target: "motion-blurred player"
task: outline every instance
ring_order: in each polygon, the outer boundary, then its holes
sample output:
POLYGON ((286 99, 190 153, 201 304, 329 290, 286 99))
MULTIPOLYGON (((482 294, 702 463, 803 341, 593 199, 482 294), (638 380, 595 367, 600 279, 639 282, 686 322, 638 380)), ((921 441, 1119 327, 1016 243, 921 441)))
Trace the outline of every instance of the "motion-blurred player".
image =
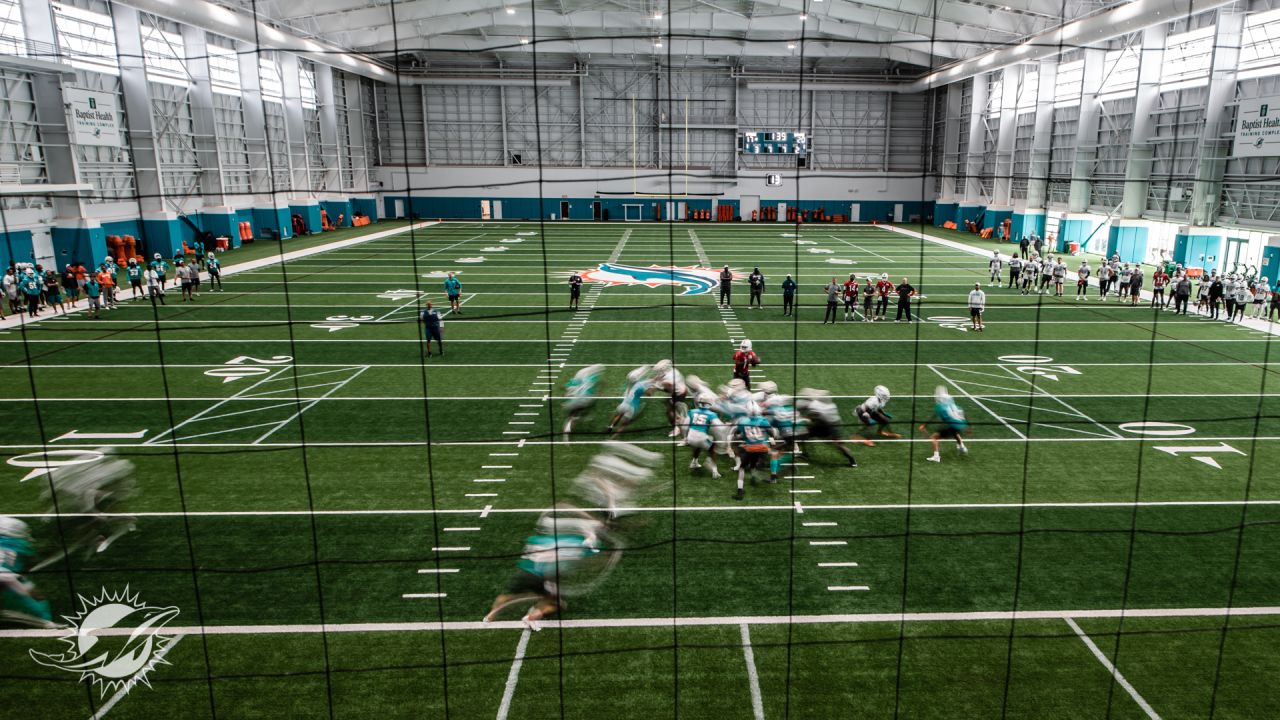
POLYGON ((889 389, 882 385, 877 385, 873 394, 855 408, 855 415, 862 425, 861 430, 854 432, 854 437, 861 440, 866 446, 875 446, 869 436, 873 427, 877 434, 882 437, 900 439, 902 435, 892 432, 889 428, 892 417, 885 409, 891 398, 889 389))
POLYGON ((594 364, 581 369, 566 383, 565 394, 566 392, 565 410, 567 417, 563 430, 566 442, 568 440, 574 423, 592 407, 595 401, 595 389, 600 377, 604 370, 604 365, 594 364))
POLYGON ((15 518, 0 515, 0 621, 48 629, 64 627, 53 621, 50 605, 40 594, 33 583, 24 575, 27 563, 35 556, 30 533, 26 524, 15 518))
MULTIPOLYGON (((968 452, 962 437, 969 427, 963 411, 959 407, 944 387, 938 386, 935 391, 935 407, 934 411, 938 421, 930 438, 933 450, 933 454, 926 459, 931 462, 940 462, 940 442, 944 439, 955 439, 959 453, 964 455, 968 452)), ((921 430, 926 427, 921 425, 921 430)))
POLYGON ((697 406, 687 413, 687 433, 684 441, 692 450, 692 459, 689 469, 698 469, 702 467, 700 459, 702 453, 707 452, 707 462, 712 478, 719 478, 720 474, 716 462, 716 453, 715 449, 717 428, 724 426, 713 408, 716 401, 715 397, 709 393, 703 393, 697 397, 697 406))

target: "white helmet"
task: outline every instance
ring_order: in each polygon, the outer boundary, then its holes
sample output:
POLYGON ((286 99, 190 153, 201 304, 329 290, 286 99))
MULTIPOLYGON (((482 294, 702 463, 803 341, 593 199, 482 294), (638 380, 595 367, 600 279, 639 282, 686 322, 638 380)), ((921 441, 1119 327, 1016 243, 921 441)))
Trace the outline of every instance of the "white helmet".
POLYGON ((661 359, 653 367, 653 371, 655 375, 663 375, 672 369, 672 361, 668 359, 661 359))
POLYGON ((885 386, 881 385, 877 385, 874 390, 875 396, 883 403, 887 403, 891 397, 889 389, 885 386))
POLYGON ((772 395, 778 393, 778 387, 774 381, 765 381, 759 384, 760 391, 765 395, 772 395))
POLYGON ((732 378, 727 385, 730 394, 732 394, 746 390, 746 385, 744 381, 739 378, 732 378))
POLYGON ((946 403, 951 401, 951 396, 944 386, 938 385, 935 390, 935 400, 939 403, 946 403))
POLYGON ((644 365, 635 369, 628 374, 627 377, 628 382, 633 383, 638 382, 646 377, 651 369, 650 365, 644 365))
POLYGON ((0 516, 0 537, 16 538, 30 541, 31 537, 27 524, 21 520, 8 516, 0 516))
POLYGON ((702 392, 697 395, 696 402, 699 407, 709 407, 715 404, 716 400, 715 395, 709 392, 702 392))
POLYGON ((575 375, 576 377, 583 378, 599 374, 605 370, 604 365, 600 364, 593 364, 580 369, 575 375))
POLYGON ((887 272, 881 274, 880 278, 883 280, 887 280, 888 276, 887 272))
POLYGON ((740 346, 740 351, 747 352, 752 351, 752 343, 750 339, 742 339, 740 346))
POLYGON ((159 253, 155 253, 153 258, 158 260, 162 258, 161 254, 159 253))

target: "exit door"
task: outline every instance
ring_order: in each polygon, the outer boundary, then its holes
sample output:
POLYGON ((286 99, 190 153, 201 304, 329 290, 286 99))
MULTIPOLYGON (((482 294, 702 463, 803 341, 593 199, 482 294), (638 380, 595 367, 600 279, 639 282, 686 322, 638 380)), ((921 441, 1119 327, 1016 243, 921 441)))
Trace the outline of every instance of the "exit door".
POLYGON ((602 215, 601 204, 598 200, 593 203, 593 220, 598 221, 602 220, 601 215, 602 215))
POLYGON ((560 216, 562 220, 567 220, 569 215, 570 205, 569 201, 560 201, 560 216))
POLYGON ((1233 272, 1239 265, 1247 260, 1247 251, 1248 241, 1243 239, 1235 238, 1227 238, 1225 252, 1222 263, 1219 267, 1226 272, 1233 272))
POLYGON ((491 206, 489 200, 480 200, 480 218, 483 220, 487 220, 491 218, 491 206))

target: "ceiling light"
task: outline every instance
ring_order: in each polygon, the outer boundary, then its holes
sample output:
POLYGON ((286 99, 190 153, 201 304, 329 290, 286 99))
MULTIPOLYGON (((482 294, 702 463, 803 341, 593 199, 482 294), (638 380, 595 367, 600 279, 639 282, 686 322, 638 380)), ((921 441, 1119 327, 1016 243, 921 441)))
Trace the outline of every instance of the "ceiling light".
POLYGON ((786 46, 789 50, 793 50, 796 48, 796 44, 790 43, 786 46))
POLYGON ((522 45, 526 45, 529 44, 529 39, 525 37, 521 37, 519 41, 522 45))
POLYGON ((511 15, 515 14, 516 11, 514 7, 506 7, 505 10, 506 14, 511 15))
POLYGON ((807 21, 809 15, 805 14, 801 14, 800 16, 799 14, 799 20, 802 22, 807 21))
POLYGON ((657 48, 661 48, 663 47, 663 43, 659 40, 654 42, 654 47, 657 48))
POLYGON ((663 15, 660 11, 654 13, 653 18, 655 20, 659 20, 663 19, 663 15))

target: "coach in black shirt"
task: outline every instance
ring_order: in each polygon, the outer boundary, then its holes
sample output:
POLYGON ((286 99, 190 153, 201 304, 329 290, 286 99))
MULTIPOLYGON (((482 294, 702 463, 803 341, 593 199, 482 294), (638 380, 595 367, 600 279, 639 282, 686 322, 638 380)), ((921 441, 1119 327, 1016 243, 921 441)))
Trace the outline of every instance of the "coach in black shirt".
POLYGON ((895 288, 898 298, 898 304, 895 322, 901 322, 905 316, 907 323, 912 320, 910 307, 911 299, 916 293, 915 288, 909 284, 908 280, 905 276, 901 283, 895 288))
POLYGON ((731 285, 733 278, 733 274, 730 269, 729 265, 725 265, 719 276, 720 292, 720 299, 719 304, 727 307, 731 306, 731 285))

